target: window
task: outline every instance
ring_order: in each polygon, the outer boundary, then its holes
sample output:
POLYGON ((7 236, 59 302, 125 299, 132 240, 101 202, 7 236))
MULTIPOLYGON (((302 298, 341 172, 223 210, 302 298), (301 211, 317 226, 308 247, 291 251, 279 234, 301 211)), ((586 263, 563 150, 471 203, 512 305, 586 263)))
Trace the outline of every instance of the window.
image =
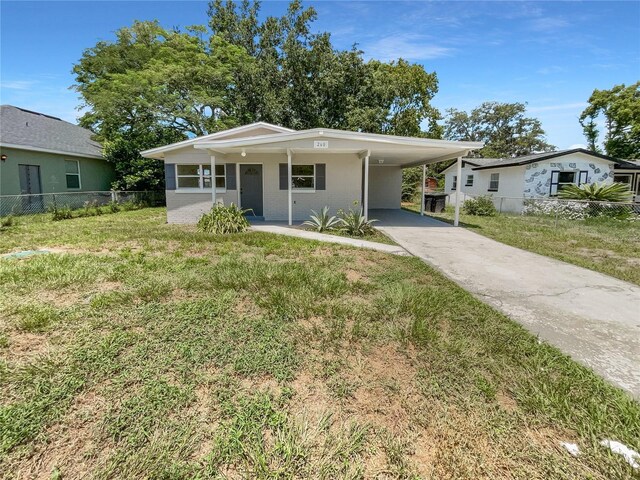
MULTIPOLYGON (((573 171, 560 171, 556 170, 551 172, 550 195, 553 196, 557 195, 566 185, 576 184, 577 172, 573 171)), ((586 178, 584 178, 584 182, 586 183, 586 178)), ((582 175, 585 177, 587 175, 582 175)))
POLYGON ((490 177, 490 179, 488 191, 498 191, 499 187, 499 173, 492 173, 490 177))
POLYGON ((452 188, 450 189, 455 190, 456 190, 457 186, 457 176, 453 176, 452 188))
POLYGON ((313 190, 315 187, 315 165, 292 165, 292 189, 302 189, 313 190))
POLYGON ((79 165, 79 161, 73 160, 65 160, 65 164, 66 184, 68 189, 81 189, 80 176, 79 165))
MULTIPOLYGON (((177 188, 200 189, 210 189, 212 185, 211 166, 206 164, 184 165, 176 164, 177 172, 177 188)), ((217 190, 226 188, 226 169, 224 164, 216 164, 215 169, 215 182, 217 190)))
POLYGON ((465 186, 473 186, 473 183, 474 179, 473 175, 467 175, 466 182, 465 186))

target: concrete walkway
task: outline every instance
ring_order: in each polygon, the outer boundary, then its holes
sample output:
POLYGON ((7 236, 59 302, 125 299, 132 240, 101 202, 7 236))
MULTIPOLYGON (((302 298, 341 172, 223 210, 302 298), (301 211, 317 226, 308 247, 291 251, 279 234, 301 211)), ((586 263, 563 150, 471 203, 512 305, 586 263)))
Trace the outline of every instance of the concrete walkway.
POLYGON ((403 211, 370 211, 370 217, 381 220, 377 226, 411 253, 433 265, 464 288, 507 315, 578 361, 591 368, 612 383, 640 398, 640 287, 599 273, 502 244, 463 228, 456 228, 434 219, 403 211))
POLYGON ((403 248, 396 245, 391 245, 333 235, 319 233, 282 225, 266 224, 262 224, 257 222, 252 224, 251 230, 278 234, 307 239, 352 246, 374 250, 396 255, 402 255, 409 256, 410 254, 403 248))

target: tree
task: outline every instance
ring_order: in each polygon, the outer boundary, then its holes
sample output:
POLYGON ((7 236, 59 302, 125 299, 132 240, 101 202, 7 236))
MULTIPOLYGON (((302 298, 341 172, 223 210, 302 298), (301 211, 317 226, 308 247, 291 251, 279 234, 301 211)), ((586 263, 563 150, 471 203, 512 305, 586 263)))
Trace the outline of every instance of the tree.
POLYGON ((254 58, 255 62, 241 67, 236 73, 234 96, 235 116, 246 121, 264 120, 296 129, 323 127, 392 134, 440 137, 441 133, 437 121, 440 117, 439 112, 429 104, 438 89, 437 75, 425 71, 423 66, 409 63, 401 59, 388 63, 373 60, 365 62, 356 46, 346 51, 333 49, 329 33, 311 33, 311 24, 318 17, 313 7, 304 8, 299 0, 291 1, 286 14, 280 18, 268 17, 261 24, 257 18, 261 4, 245 0, 239 5, 231 1, 216 0, 209 3, 209 25, 213 33, 244 49, 254 58), (426 132, 421 129, 423 124, 427 125, 426 132))
POLYGON ((595 151, 599 151, 598 141, 600 134, 597 127, 596 121, 599 117, 604 119, 605 133, 603 143, 605 152, 612 157, 621 158, 640 158, 640 81, 627 87, 623 84, 614 86, 611 90, 594 90, 589 99, 589 105, 582 113, 579 120, 582 126, 590 148, 595 151))
POLYGON ((444 135, 447 139, 453 140, 485 142, 485 146, 475 153, 479 156, 486 157, 506 158, 530 154, 536 152, 552 151, 556 148, 545 141, 545 133, 539 120, 525 116, 526 105, 522 103, 511 103, 485 102, 469 113, 455 109, 449 109, 445 118, 444 135))
POLYGON ((317 15, 312 7, 304 8, 300 0, 292 0, 283 16, 258 20, 260 2, 244 0, 239 5, 230 0, 215 0, 208 4, 209 27, 193 26, 183 31, 167 31, 156 22, 139 22, 116 31, 116 41, 99 43, 85 51, 73 70, 76 78, 75 89, 80 94, 85 111, 80 124, 93 130, 104 144, 107 157, 116 163, 119 188, 161 187, 161 165, 142 160, 136 151, 252 122, 265 121, 296 129, 321 127, 403 135, 440 137, 439 113, 430 103, 438 88, 437 76, 420 66, 401 59, 387 63, 375 60, 363 61, 363 53, 355 45, 349 50, 337 50, 332 46, 329 32, 312 33, 311 26, 317 15))
POLYGON ((204 38, 205 27, 190 27, 187 32, 167 31, 154 22, 135 22, 132 27, 117 30, 115 42, 100 42, 94 47, 85 51, 73 70, 76 77, 75 89, 79 92, 83 101, 82 107, 89 110, 80 119, 80 124, 93 130, 104 144, 106 158, 116 164, 117 179, 113 187, 131 189, 162 188, 162 166, 160 162, 141 159, 138 151, 200 135, 237 125, 236 119, 226 113, 230 108, 230 92, 233 88, 233 72, 240 63, 251 62, 251 58, 240 48, 229 44, 218 37, 204 38))

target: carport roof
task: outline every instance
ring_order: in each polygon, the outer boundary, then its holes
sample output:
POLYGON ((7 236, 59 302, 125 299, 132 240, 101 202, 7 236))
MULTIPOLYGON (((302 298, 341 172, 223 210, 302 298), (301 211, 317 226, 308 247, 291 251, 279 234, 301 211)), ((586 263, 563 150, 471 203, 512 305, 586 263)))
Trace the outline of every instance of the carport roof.
POLYGON ((296 153, 358 153, 364 156, 369 154, 371 162, 398 165, 405 167, 438 162, 466 155, 470 151, 482 148, 483 144, 479 142, 463 142, 356 132, 321 128, 228 140, 198 142, 193 145, 197 149, 204 149, 221 154, 246 152, 265 153, 285 153, 289 151, 296 153), (326 146, 320 148, 316 146, 316 141, 327 141, 326 146), (336 141, 335 145, 329 142, 336 141))

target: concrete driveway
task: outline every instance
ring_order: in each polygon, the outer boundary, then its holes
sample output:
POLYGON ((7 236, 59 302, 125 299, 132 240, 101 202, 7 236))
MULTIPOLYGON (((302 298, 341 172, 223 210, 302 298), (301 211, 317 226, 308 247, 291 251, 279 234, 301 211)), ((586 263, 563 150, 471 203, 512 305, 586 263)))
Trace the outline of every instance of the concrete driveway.
POLYGON ((599 273, 503 244, 462 228, 457 228, 442 222, 405 211, 372 210, 369 217, 381 220, 377 226, 412 254, 437 268, 464 288, 507 315, 578 361, 591 368, 612 383, 640 398, 640 287, 599 273))

